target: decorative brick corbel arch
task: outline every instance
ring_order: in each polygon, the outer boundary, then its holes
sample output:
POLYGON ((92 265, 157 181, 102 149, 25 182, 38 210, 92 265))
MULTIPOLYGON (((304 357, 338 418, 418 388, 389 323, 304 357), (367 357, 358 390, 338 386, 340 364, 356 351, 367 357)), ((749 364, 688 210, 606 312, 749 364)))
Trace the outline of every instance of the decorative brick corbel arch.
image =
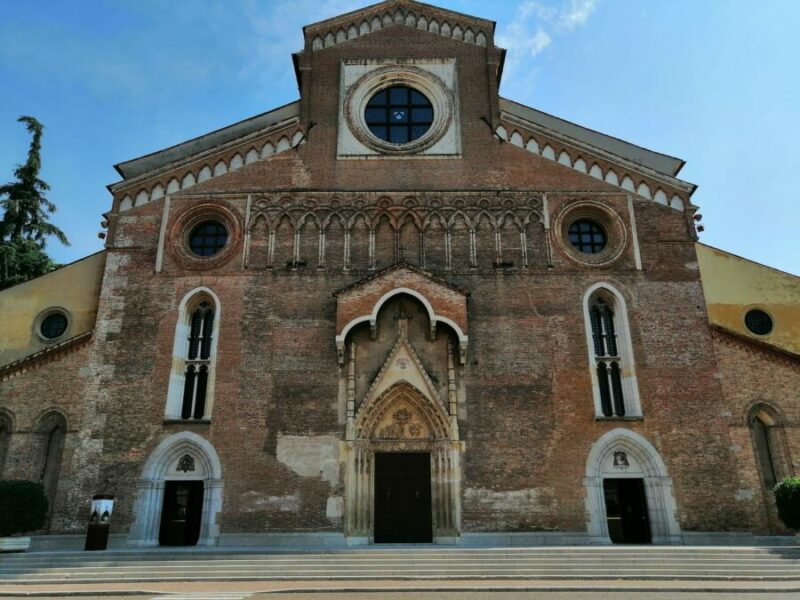
POLYGON ((376 333, 378 313, 386 302, 398 295, 408 295, 418 300, 424 307, 429 317, 431 338, 435 338, 437 325, 441 323, 449 326, 457 337, 459 350, 458 354, 461 364, 465 363, 469 339, 467 332, 467 293, 424 271, 403 263, 399 263, 333 294, 337 299, 337 333, 335 338, 339 363, 344 365, 345 357, 345 343, 348 335, 358 324, 369 323, 373 337, 376 333))

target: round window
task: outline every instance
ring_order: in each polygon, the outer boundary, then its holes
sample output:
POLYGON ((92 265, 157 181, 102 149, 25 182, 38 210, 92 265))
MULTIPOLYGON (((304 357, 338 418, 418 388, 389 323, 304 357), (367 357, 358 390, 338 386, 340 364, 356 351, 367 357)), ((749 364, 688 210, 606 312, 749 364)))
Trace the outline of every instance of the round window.
POLYGON ((581 219, 574 222, 569 226, 568 233, 568 237, 569 241, 576 249, 585 254, 595 254, 600 252, 607 246, 607 238, 605 230, 595 221, 587 219, 581 219))
POLYGON ((767 335, 773 330, 773 322, 771 317, 765 312, 759 309, 750 309, 745 316, 745 324, 748 330, 757 335, 767 335))
POLYGON ((196 255, 204 257, 212 256, 216 254, 225 247, 228 237, 228 232, 225 226, 217 221, 207 221, 199 224, 192 230, 189 236, 189 246, 192 252, 196 255))
POLYGON ((47 339, 54 339, 59 337, 65 333, 68 323, 66 316, 61 313, 52 313, 43 319, 40 325, 40 332, 42 336, 47 339))
POLYGON ((395 144, 405 144, 421 138, 431 127, 434 117, 432 104, 427 97, 415 89, 405 86, 393 86, 382 90, 373 95, 366 106, 364 115, 367 126, 371 133, 382 140, 395 144))

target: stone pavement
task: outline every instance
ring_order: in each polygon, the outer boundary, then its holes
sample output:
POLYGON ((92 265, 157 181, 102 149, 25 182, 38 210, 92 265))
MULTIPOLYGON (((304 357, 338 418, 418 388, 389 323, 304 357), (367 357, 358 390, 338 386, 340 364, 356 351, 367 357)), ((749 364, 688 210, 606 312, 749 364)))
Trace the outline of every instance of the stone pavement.
POLYGON ((327 600, 355 600, 369 600, 388 597, 395 599, 434 597, 450 600, 450 596, 471 600, 481 598, 501 598, 502 593, 511 598, 516 594, 526 598, 535 593, 542 597, 565 598, 578 598, 580 594, 589 594, 586 598, 644 598, 647 593, 647 600, 660 597, 707 598, 712 594, 715 600, 725 594, 775 598, 800 598, 800 582, 753 581, 607 580, 598 581, 576 580, 497 580, 395 581, 354 581, 303 582, 267 581, 206 582, 201 581, 183 582, 133 583, 119 582, 80 584, 15 585, 6 583, 0 584, 0 596, 21 596, 47 598, 81 597, 85 598, 100 597, 104 598, 140 596, 145 598, 168 597, 174 600, 198 600, 205 598, 233 599, 264 596, 275 600, 282 599, 323 598, 327 600))

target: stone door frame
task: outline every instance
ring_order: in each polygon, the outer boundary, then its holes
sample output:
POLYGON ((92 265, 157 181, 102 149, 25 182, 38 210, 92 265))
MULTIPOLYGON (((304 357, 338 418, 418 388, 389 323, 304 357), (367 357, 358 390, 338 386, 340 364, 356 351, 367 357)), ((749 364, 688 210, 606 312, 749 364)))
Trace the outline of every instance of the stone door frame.
POLYGON ((190 432, 180 432, 162 440, 148 458, 137 486, 137 495, 134 507, 134 521, 129 531, 128 546, 149 547, 159 546, 159 536, 166 480, 202 480, 204 485, 201 524, 197 546, 216 546, 219 535, 217 517, 222 507, 223 478, 220 460, 212 444, 197 434, 190 432))
POLYGON ((587 528, 591 542, 597 544, 610 544, 603 486, 603 480, 607 478, 621 479, 630 478, 644 480, 645 496, 651 532, 651 543, 656 544, 682 544, 682 537, 676 517, 677 508, 672 491, 672 478, 668 476, 665 464, 656 449, 641 435, 621 428, 617 428, 606 433, 594 444, 588 456, 586 474, 583 483, 586 490, 587 528), (642 467, 643 471, 631 472, 608 472, 604 465, 611 453, 622 451, 626 453, 642 467))
POLYGON ((374 526, 375 454, 393 452, 425 452, 431 455, 431 499, 433 543, 452 544, 459 540, 461 525, 461 499, 460 495, 462 442, 451 438, 450 419, 441 405, 436 404, 407 382, 401 381, 360 409, 356 423, 354 439, 345 441, 346 472, 345 477, 345 535, 350 545, 374 543, 374 526), (377 426, 381 422, 379 417, 390 411, 399 401, 411 404, 431 435, 426 440, 404 437, 382 438, 377 426))

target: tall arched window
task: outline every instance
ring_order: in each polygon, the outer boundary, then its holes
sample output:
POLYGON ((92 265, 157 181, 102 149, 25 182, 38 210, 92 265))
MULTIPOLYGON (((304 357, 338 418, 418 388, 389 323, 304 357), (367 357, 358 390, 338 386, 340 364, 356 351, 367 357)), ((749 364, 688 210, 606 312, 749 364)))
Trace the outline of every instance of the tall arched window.
POLYGON ((638 417, 642 415, 638 394, 626 309, 624 299, 614 288, 605 284, 597 284, 588 290, 584 298, 584 309, 591 375, 597 417, 638 417))
POLYGON ((180 305, 173 352, 173 371, 171 375, 165 418, 185 420, 205 420, 210 418, 213 395, 214 371, 214 360, 218 333, 219 313, 219 303, 212 291, 203 287, 187 295, 180 305))
POLYGON ((783 436, 783 430, 779 414, 774 408, 764 403, 759 403, 751 408, 748 414, 748 422, 751 432, 751 436, 759 470, 764 484, 767 489, 773 488, 777 482, 790 474, 791 462, 787 460, 787 454, 783 436))
POLYGON ((66 420, 62 414, 56 410, 51 410, 43 415, 39 420, 36 430, 40 437, 40 446, 41 451, 39 479, 42 483, 49 502, 49 511, 52 516, 63 452, 67 428, 66 420))
POLYGON ((4 468, 10 442, 12 430, 13 428, 11 416, 3 410, 0 409, 0 479, 4 478, 3 477, 4 468))

